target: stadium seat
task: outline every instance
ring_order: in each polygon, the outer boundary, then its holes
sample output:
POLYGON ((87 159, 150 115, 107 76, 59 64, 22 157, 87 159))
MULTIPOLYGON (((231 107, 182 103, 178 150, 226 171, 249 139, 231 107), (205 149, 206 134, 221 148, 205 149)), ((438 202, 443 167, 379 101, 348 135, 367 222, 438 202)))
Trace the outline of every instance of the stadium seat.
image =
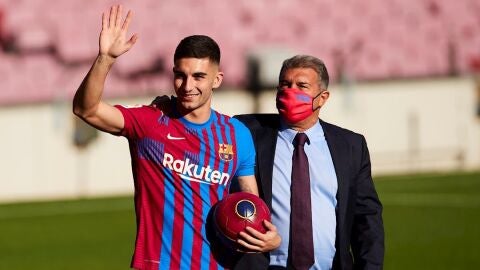
MULTIPOLYGON (((131 26, 131 33, 138 33, 140 38, 135 47, 117 62, 111 79, 120 81, 119 85, 109 89, 111 96, 135 95, 151 91, 146 89, 168 86, 171 77, 172 57, 175 47, 180 39, 190 34, 206 34, 215 38, 221 46, 223 55, 222 67, 226 74, 224 82, 226 86, 243 87, 246 82, 247 57, 250 51, 270 46, 288 48, 295 52, 315 55, 325 60, 333 79, 337 77, 342 60, 345 71, 357 80, 386 79, 461 74, 469 74, 475 70, 475 60, 480 58, 480 24, 478 18, 480 3, 476 0, 432 0, 427 2, 411 0, 394 0, 387 2, 381 0, 361 1, 307 0, 301 3, 308 8, 298 12, 298 3, 290 1, 209 1, 201 4, 195 0, 165 1, 148 0, 139 2, 130 0, 122 4, 134 12, 134 21, 131 26), (125 88, 134 86, 134 91, 125 88)), ((2 1, 4 30, 14 34, 18 53, 9 56, 7 62, 13 68, 2 65, 1 69, 6 72, 12 69, 35 73, 38 65, 45 64, 42 71, 51 74, 67 73, 76 78, 81 78, 89 67, 98 50, 98 36, 101 24, 100 15, 115 1, 61 1, 51 6, 47 0, 32 1, 2 1), (32 62, 22 59, 28 52, 34 52, 32 62)), ((10 79, 0 84, 8 88, 0 96, 0 104, 12 100, 27 101, 53 98, 53 89, 40 89, 41 93, 25 95, 11 88, 25 88, 24 82, 14 82, 10 79)), ((42 82, 43 77, 32 74, 30 84, 58 88, 57 82, 42 82)))

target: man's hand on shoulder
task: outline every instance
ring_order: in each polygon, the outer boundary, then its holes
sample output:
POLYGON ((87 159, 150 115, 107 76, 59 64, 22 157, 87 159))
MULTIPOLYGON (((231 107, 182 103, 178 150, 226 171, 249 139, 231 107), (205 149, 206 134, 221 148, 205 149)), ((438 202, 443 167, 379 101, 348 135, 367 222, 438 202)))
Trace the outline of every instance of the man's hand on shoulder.
POLYGON ((161 96, 157 96, 150 104, 151 107, 157 108, 163 111, 163 112, 167 112, 170 110, 171 106, 172 97, 165 95, 161 96))

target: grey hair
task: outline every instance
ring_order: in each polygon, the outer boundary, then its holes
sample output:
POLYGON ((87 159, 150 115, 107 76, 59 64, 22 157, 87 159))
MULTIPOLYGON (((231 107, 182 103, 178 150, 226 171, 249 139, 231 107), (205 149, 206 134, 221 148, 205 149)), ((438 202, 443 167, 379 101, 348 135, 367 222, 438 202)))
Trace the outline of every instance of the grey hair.
POLYGON ((329 77, 327 69, 323 61, 313 56, 307 55, 297 55, 287 59, 283 62, 279 77, 279 81, 282 80, 284 74, 287 70, 295 68, 310 68, 314 70, 317 74, 319 79, 318 83, 321 88, 327 89, 329 84, 329 77))

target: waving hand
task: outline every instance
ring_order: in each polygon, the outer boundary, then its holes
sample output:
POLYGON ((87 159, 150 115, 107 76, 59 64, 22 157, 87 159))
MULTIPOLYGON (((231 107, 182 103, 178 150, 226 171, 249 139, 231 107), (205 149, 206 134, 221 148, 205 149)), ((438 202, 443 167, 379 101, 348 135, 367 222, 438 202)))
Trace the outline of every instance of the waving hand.
POLYGON ((122 13, 123 9, 121 5, 117 5, 110 8, 110 14, 108 15, 104 13, 102 15, 102 30, 100 34, 99 43, 99 54, 105 56, 116 58, 129 50, 135 43, 137 39, 137 34, 132 35, 127 41, 127 34, 128 28, 132 18, 132 14, 129 10, 124 21, 122 23, 122 13))

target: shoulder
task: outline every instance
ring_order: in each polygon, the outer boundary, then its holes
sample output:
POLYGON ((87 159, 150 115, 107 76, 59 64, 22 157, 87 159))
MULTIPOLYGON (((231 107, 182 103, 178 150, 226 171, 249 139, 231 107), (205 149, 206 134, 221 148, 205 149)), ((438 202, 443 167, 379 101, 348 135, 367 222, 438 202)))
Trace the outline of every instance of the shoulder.
POLYGON ((133 105, 135 106, 127 105, 114 105, 122 114, 124 118, 126 126, 143 126, 148 125, 153 122, 157 122, 166 115, 161 109, 154 107, 150 105, 133 105))
POLYGON ((327 138, 332 137, 340 137, 351 143, 361 143, 365 142, 365 137, 361 134, 339 126, 320 120, 320 123, 324 131, 325 135, 327 138))
POLYGON ((154 107, 150 105, 116 105, 114 106, 124 113, 128 113, 134 115, 138 115, 142 116, 149 115, 154 115, 163 114, 163 112, 161 109, 154 107))
POLYGON ((273 128, 278 128, 280 124, 280 119, 278 114, 244 114, 240 115, 233 116, 235 117, 233 118, 237 119, 244 124, 251 130, 268 127, 273 128))
POLYGON ((223 124, 230 125, 236 133, 241 132, 241 133, 246 132, 248 132, 248 129, 245 124, 241 121, 233 117, 231 117, 227 115, 222 114, 216 111, 213 111, 217 114, 217 118, 220 124, 225 125, 223 124))

